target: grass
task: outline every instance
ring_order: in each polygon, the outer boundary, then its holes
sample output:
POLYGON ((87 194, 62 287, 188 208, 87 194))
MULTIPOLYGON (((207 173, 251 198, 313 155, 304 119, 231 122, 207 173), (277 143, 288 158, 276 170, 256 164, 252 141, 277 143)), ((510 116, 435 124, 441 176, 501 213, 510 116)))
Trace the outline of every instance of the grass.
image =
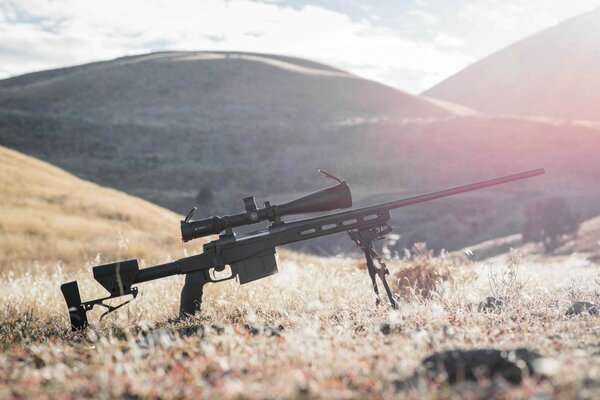
POLYGON ((108 262, 119 259, 140 258, 150 263, 163 261, 168 256, 175 258, 183 256, 185 251, 179 239, 178 222, 179 217, 174 213, 137 198, 80 179, 46 163, 0 146, 0 263, 2 270, 32 268, 34 260, 49 267, 59 262, 67 268, 86 268, 81 262, 108 262))
POLYGON ((90 266, 106 261, 143 255, 148 263, 185 253, 176 239, 177 216, 144 202, 85 182, 44 164, 6 150, 0 152, 3 172, 1 224, 2 268, 0 287, 0 398, 284 398, 479 398, 486 397, 509 398, 598 398, 600 394, 599 318, 588 314, 570 318, 563 315, 573 300, 600 302, 598 269, 583 256, 521 257, 515 253, 472 264, 434 257, 422 247, 406 260, 389 260, 390 282, 399 299, 399 310, 375 306, 369 279, 360 259, 344 257, 321 258, 280 250, 280 274, 242 286, 232 281, 207 287, 202 315, 185 321, 169 322, 176 314, 183 277, 173 277, 139 285, 140 294, 134 302, 100 322, 98 309, 90 314, 91 327, 84 333, 71 333, 59 284, 77 278, 84 300, 105 296, 102 287, 93 281, 90 266), (555 361, 545 380, 529 377, 518 387, 496 382, 451 386, 438 382, 421 381, 401 389, 400 383, 409 379, 425 357, 436 351, 492 347, 502 349, 527 347, 555 361), (493 293, 506 297, 507 306, 500 312, 478 312, 477 303, 493 293), (20 246, 32 246, 32 251, 21 251, 20 246))
MULTIPOLYGON (((285 252, 280 254, 280 274, 242 287, 232 282, 211 286, 206 290, 203 316, 174 324, 167 321, 175 315, 182 279, 172 278, 140 285, 141 295, 129 306, 99 323, 97 311, 91 314, 92 328, 84 334, 69 333, 65 307, 57 287, 67 279, 79 278, 85 298, 104 295, 88 272, 40 271, 9 275, 0 281, 1 309, 0 397, 78 397, 82 396, 162 398, 183 397, 236 398, 288 398, 323 397, 346 398, 405 396, 416 398, 449 398, 467 395, 478 397, 496 393, 500 397, 552 396, 565 398, 599 395, 600 361, 597 337, 600 327, 596 316, 564 317, 564 312, 572 300, 573 280, 577 284, 579 300, 599 301, 596 269, 588 266, 520 265, 531 273, 524 288, 512 297, 505 312, 481 314, 473 304, 490 294, 487 269, 505 270, 506 260, 498 259, 498 264, 455 265, 456 272, 478 277, 448 284, 442 280, 428 297, 416 296, 401 301, 399 311, 375 307, 366 271, 357 267, 357 260, 344 258, 320 258, 285 252), (398 383, 410 377, 422 359, 433 352, 458 348, 513 348, 524 346, 557 360, 561 368, 544 382, 530 378, 518 387, 449 387, 424 383, 423 387, 397 392, 398 383)), ((427 269, 422 260, 389 262, 394 277, 417 263, 427 269)), ((439 270, 439 260, 432 258, 433 268, 439 270)))

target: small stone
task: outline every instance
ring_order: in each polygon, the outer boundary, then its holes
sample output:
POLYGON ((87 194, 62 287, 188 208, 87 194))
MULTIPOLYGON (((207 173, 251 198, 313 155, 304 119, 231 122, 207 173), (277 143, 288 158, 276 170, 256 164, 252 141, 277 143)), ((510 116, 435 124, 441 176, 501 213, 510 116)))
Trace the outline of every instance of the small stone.
POLYGON ((446 381, 453 384, 462 381, 477 381, 483 378, 491 378, 500 377, 513 384, 520 384, 524 375, 534 375, 534 362, 542 357, 537 353, 524 348, 520 348, 512 351, 506 351, 491 349, 458 350, 435 353, 421 361, 426 377, 430 379, 437 379, 444 376, 446 381))
POLYGON ((400 334, 404 333, 405 331, 405 326, 399 323, 389 322, 382 322, 379 326, 379 330, 383 335, 400 334))
POLYGON ((598 306, 592 303, 588 302, 575 302, 570 306, 565 315, 569 316, 572 315, 579 315, 587 313, 593 315, 599 315, 600 311, 598 306))
POLYGON ((451 325, 446 324, 443 326, 443 330, 444 334, 448 336, 448 337, 452 337, 456 335, 456 329, 451 325))
POLYGON ((251 335, 256 336, 261 331, 256 326, 248 324, 245 324, 244 326, 248 331, 251 335))
POLYGON ((205 330, 204 326, 200 325, 191 325, 189 326, 185 326, 177 328, 177 333, 182 337, 197 336, 204 337, 205 335, 205 330))
POLYGON ((380 327, 380 329, 381 333, 385 335, 389 335, 391 332, 391 325, 388 323, 382 323, 380 327))
POLYGON ((281 325, 274 326, 268 327, 270 326, 265 326, 265 332, 267 332, 271 335, 269 336, 281 336, 281 333, 284 329, 283 325, 279 324, 281 325))
POLYGON ((506 302, 499 298, 489 296, 483 301, 479 303, 478 308, 478 312, 499 312, 503 310, 506 306, 506 302))

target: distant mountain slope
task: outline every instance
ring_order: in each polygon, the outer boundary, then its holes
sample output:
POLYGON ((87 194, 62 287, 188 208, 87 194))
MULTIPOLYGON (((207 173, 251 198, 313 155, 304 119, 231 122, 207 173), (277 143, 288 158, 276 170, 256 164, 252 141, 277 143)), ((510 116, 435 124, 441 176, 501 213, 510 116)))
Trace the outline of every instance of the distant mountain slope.
POLYGON ((0 147, 0 264, 4 272, 16 267, 31 265, 34 260, 44 265, 60 262, 70 267, 86 268, 83 262, 91 262, 98 256, 101 261, 138 257, 150 262, 164 261, 169 255, 174 258, 183 255, 178 229, 178 218, 174 213, 123 193, 81 180, 53 166, 4 147, 0 147))
POLYGON ((345 169, 363 174, 374 169, 367 154, 359 161, 351 149, 362 148, 369 139, 360 134, 346 134, 352 124, 384 120, 397 121, 451 117, 455 114, 448 108, 321 64, 289 57, 244 53, 188 52, 171 52, 128 57, 63 69, 35 73, 0 81, 0 144, 23 151, 56 164, 86 179, 114 187, 182 212, 189 208, 200 194, 208 209, 217 205, 238 205, 240 193, 251 191, 256 194, 284 193, 312 189, 316 168, 343 165, 345 169))
POLYGON ((116 60, 32 74, 0 81, 0 107, 52 112, 62 112, 66 109, 74 113, 96 119, 110 116, 110 121, 131 122, 141 119, 145 123, 168 125, 213 124, 226 119, 236 119, 240 123, 263 123, 278 112, 284 112, 289 120, 308 117, 328 121, 334 121, 357 116, 383 116, 396 118, 435 117, 452 114, 443 108, 428 101, 324 65, 293 58, 258 54, 238 53, 197 52, 193 53, 173 52, 121 58, 116 60))
POLYGON ((465 105, 480 111, 495 114, 509 114, 529 116, 544 116, 552 118, 600 120, 600 47, 600 8, 586 14, 573 18, 523 40, 468 67, 425 92, 424 95, 465 105))
MULTIPOLYGON (((426 241, 431 247, 453 249, 516 232, 522 224, 522 208, 540 197, 563 195, 587 217, 599 214, 598 195, 600 130, 592 124, 560 123, 523 118, 487 116, 442 102, 425 100, 309 61, 269 55, 199 52, 195 53, 162 53, 133 57, 17 77, 0 82, 0 144, 51 162, 82 178, 132 194, 183 214, 196 204, 199 208, 198 217, 239 212, 243 208, 242 197, 256 195, 258 204, 268 199, 275 204, 332 184, 315 172, 319 167, 339 175, 350 183, 355 203, 359 205, 475 181, 529 168, 546 167, 547 177, 397 211, 392 222, 402 236, 396 247, 411 246, 413 242, 426 241)), ((301 249, 331 254, 355 249, 345 234, 330 238, 302 243, 301 249)))

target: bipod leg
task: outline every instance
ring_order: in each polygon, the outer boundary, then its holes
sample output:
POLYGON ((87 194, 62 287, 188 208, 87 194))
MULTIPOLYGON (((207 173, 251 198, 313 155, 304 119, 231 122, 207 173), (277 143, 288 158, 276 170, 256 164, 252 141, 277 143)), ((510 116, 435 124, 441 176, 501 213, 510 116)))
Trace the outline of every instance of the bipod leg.
POLYGON ((376 304, 380 305, 380 299, 378 287, 376 280, 377 275, 382 282, 391 305, 393 309, 397 309, 398 307, 386 279, 386 275, 389 275, 389 271, 386 266, 381 257, 375 250, 373 246, 373 241, 381 239, 392 230, 392 226, 386 225, 387 226, 361 230, 348 231, 349 236, 364 253, 366 260, 368 270, 376 297, 376 304), (377 266, 374 261, 377 261, 377 266))
POLYGON ((367 266, 368 272, 371 279, 374 292, 376 296, 376 305, 380 305, 380 299, 378 287, 376 279, 377 271, 375 266, 373 262, 373 258, 371 250, 367 248, 363 249, 365 255, 367 266))
POLYGON ((397 303, 394 298, 385 276, 389 274, 389 271, 384 263, 380 260, 378 260, 380 266, 378 270, 379 276, 383 284, 389 299, 391 305, 394 310, 398 309, 398 307, 397 303))
POLYGON ((369 247, 369 253, 373 269, 379 277, 386 291, 388 298, 393 309, 397 309, 398 307, 396 302, 393 297, 393 295, 389 286, 386 279, 386 275, 389 275, 389 271, 387 268, 380 255, 376 252, 371 243, 369 247), (374 257, 377 261, 378 265, 376 268, 373 262, 374 257))

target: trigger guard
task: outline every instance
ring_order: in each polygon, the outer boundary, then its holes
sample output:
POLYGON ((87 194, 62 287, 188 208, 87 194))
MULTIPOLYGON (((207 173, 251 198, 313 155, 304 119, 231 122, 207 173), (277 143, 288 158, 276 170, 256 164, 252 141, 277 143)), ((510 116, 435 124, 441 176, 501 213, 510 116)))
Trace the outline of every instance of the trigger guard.
POLYGON ((217 272, 221 272, 225 270, 226 265, 225 265, 217 267, 213 267, 213 268, 208 270, 206 274, 208 277, 207 281, 211 283, 217 283, 233 279, 236 277, 237 273, 234 269, 234 267, 230 265, 231 275, 228 276, 223 278, 217 278, 214 273, 217 272))
POLYGON ((219 266, 215 266, 213 269, 218 272, 221 272, 225 270, 225 265, 217 265, 219 266))

